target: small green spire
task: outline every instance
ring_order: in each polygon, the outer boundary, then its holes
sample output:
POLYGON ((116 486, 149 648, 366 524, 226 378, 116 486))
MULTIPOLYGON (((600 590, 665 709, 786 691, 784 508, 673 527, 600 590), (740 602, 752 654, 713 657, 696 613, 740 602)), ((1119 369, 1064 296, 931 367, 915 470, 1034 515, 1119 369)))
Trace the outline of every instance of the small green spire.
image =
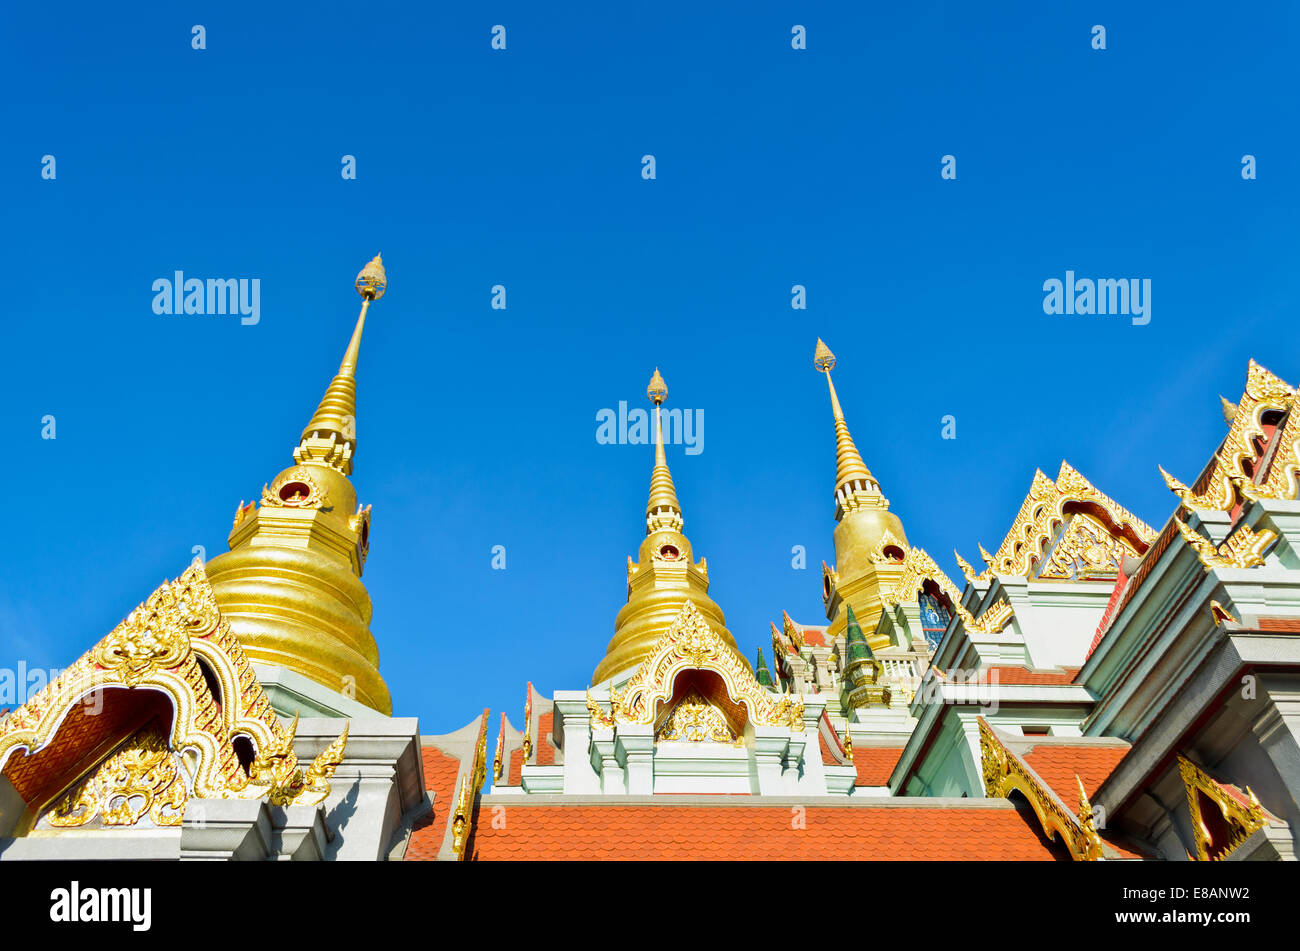
POLYGON ((864 635, 851 606, 847 606, 846 647, 846 669, 874 659, 874 655, 864 635))
POLYGON ((774 689, 774 684, 765 660, 761 646, 759 646, 757 654, 757 660, 755 666, 756 678, 758 683, 766 689, 774 689))

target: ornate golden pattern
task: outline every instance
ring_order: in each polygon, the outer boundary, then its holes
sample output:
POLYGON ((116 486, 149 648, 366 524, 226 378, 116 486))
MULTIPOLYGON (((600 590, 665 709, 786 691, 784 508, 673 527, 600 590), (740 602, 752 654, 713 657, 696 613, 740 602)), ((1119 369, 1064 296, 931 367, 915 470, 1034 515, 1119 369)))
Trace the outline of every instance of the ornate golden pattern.
POLYGON ((1263 414, 1267 412, 1284 412, 1294 407, 1296 390, 1251 359, 1248 369, 1245 391, 1229 421, 1229 430, 1210 470, 1190 489, 1166 474, 1166 482, 1188 508, 1230 511, 1235 505, 1234 486, 1249 497, 1252 491, 1264 497, 1295 498, 1300 467, 1300 424, 1291 411, 1281 434, 1277 436, 1279 446, 1264 486, 1255 485, 1253 477, 1243 466, 1247 460, 1255 460, 1258 453, 1256 441, 1264 436, 1263 414))
POLYGON ((982 614, 978 621, 961 602, 960 592, 924 549, 913 547, 908 550, 902 565, 902 572, 893 586, 887 591, 882 592, 882 602, 891 607, 915 600, 922 588, 924 581, 931 580, 943 591, 962 620, 967 630, 975 633, 990 634, 999 632, 1014 614, 1009 601, 1001 600, 982 614))
POLYGON ((1157 534, 1151 527, 1098 490, 1067 462, 1063 462, 1055 482, 1037 469, 1031 487, 1010 529, 995 554, 990 555, 980 546, 980 552, 989 567, 981 574, 970 580, 987 581, 993 574, 1016 575, 1028 578, 1035 577, 1048 546, 1067 520, 1066 506, 1071 503, 1089 505, 1101 510, 1115 528, 1106 530, 1129 555, 1140 556, 1157 534), (1123 533, 1125 526, 1143 543, 1143 549, 1137 550, 1123 533))
POLYGON ((1229 511, 1237 504, 1233 483, 1229 477, 1217 474, 1211 477, 1208 489, 1199 495, 1193 492, 1184 484, 1169 473, 1162 467, 1158 466, 1165 483, 1185 507, 1194 510, 1229 511))
POLYGON ((1224 787, 1180 753, 1177 758, 1181 777, 1185 787, 1198 861, 1221 861, 1229 855, 1254 832, 1270 824, 1262 807, 1248 786, 1245 791, 1249 804, 1243 804, 1230 794, 1224 787), (1213 842, 1201 809, 1200 794, 1217 806, 1228 829, 1228 840, 1222 843, 1213 842), (1209 854, 1213 847, 1214 855, 1209 854))
POLYGON ((906 543, 899 539, 890 529, 886 528, 878 544, 871 554, 872 562, 876 565, 894 563, 898 560, 886 554, 887 549, 892 547, 905 554, 908 547, 906 543))
POLYGON ((291 468, 280 474, 269 487, 265 485, 262 492, 262 503, 264 507, 297 508, 323 508, 328 500, 326 491, 312 475, 307 467, 299 465, 291 468))
POLYGON ((466 859, 466 847, 473 830, 475 801, 486 778, 486 748, 487 726, 491 711, 484 709, 481 728, 470 768, 462 778, 452 814, 452 849, 458 861, 466 859))
POLYGON ((86 826, 99 817, 101 826, 132 827, 147 815, 156 827, 180 826, 187 801, 185 778, 176 757, 169 748, 160 724, 152 724, 133 735, 86 777, 60 798, 44 818, 53 828, 76 828, 86 826))
POLYGON ((740 746, 742 740, 732 732, 721 710, 711 704, 696 690, 691 690, 673 708, 656 735, 656 740, 702 742, 706 741, 740 746))
POLYGON ((532 686, 530 681, 527 686, 524 716, 525 729, 522 742, 523 762, 528 763, 531 758, 533 745, 532 736, 532 686))
POLYGON ((626 686, 622 699, 616 702, 611 712, 616 721, 651 724, 655 722, 659 704, 670 700, 677 675, 686 669, 709 669, 721 677, 732 700, 744 706, 750 721, 758 725, 787 727, 796 733, 804 730, 802 698, 775 695, 761 686, 738 653, 711 628, 692 602, 687 600, 672 624, 660 638, 655 650, 642 664, 626 686))
POLYGON ((1100 521, 1085 513, 1077 512, 1070 516, 1067 525, 1051 550, 1050 555, 1039 573, 1039 577, 1045 579, 1075 580, 1093 577, 1099 574, 1117 574, 1125 555, 1137 554, 1124 540, 1114 536, 1100 521))
POLYGON ((1007 749, 982 716, 977 721, 980 735, 981 761, 986 795, 990 798, 1007 798, 1011 791, 1019 791, 1031 805, 1048 839, 1059 837, 1076 861, 1095 861, 1103 856, 1103 846, 1092 817, 1092 810, 1080 781, 1080 810, 1077 816, 1069 813, 1054 793, 1024 766, 1020 758, 1007 749))
POLYGON ((1218 546, 1179 520, 1175 519, 1176 524, 1184 539, 1193 547, 1206 570, 1225 568, 1250 568, 1265 564, 1264 552, 1278 537, 1270 530, 1257 531, 1242 523, 1218 546))
MULTIPOLYGON (((71 708, 88 696, 109 688, 147 688, 165 693, 175 711, 166 747, 191 754, 189 793, 198 798, 262 798, 292 779, 298 763, 292 749, 293 732, 282 727, 228 623, 219 611, 201 561, 197 559, 177 580, 167 581, 100 642, 0 724, 0 769, 20 749, 30 756, 52 743, 71 708), (252 780, 240 765, 231 741, 239 734, 248 737, 257 752, 252 780), (219 696, 213 694, 200 661, 217 681, 219 696)), ((318 770, 307 799, 328 788, 327 775, 318 770)))

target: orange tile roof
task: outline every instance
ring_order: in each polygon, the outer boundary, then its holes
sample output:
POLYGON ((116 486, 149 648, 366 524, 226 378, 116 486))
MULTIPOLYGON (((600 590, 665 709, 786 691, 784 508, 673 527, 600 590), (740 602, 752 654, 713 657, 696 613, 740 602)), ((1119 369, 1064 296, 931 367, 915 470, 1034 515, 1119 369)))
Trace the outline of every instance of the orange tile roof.
POLYGON ((538 720, 537 734, 534 743, 534 762, 538 765, 554 765, 556 748, 549 737, 553 730, 554 713, 549 711, 539 715, 538 720))
POLYGON ((1048 685, 1072 684, 1080 668, 1076 667, 1037 670, 1018 665, 1001 665, 984 668, 979 671, 979 683, 991 683, 1015 686, 1048 685))
POLYGON ((1118 742, 1112 746, 1053 744, 1040 744, 1021 754, 1022 758, 1067 806, 1078 803, 1078 784, 1075 777, 1082 781, 1086 792, 1090 797, 1112 772, 1130 748, 1127 743, 1118 742))
POLYGON ((875 747, 859 746, 854 748, 854 765, 857 771, 856 786, 888 786, 889 777, 903 752, 904 747, 875 747))
POLYGON ((1300 619, 1294 618, 1260 618, 1258 622, 1258 630, 1265 631, 1300 632, 1300 619))
POLYGON ((444 837, 447 822, 454 807, 456 781, 461 761, 430 745, 421 749, 427 787, 435 793, 432 812, 420 818, 414 825, 405 856, 406 860, 436 860, 444 837))
POLYGON ((637 805, 545 805, 505 804, 502 823, 481 823, 475 831, 475 860, 666 860, 685 859, 734 860, 846 860, 850 859, 937 860, 1053 860, 1059 857, 1015 809, 965 806, 913 807, 856 806, 852 807, 637 805))
POLYGON ((512 786, 517 786, 521 785, 522 777, 523 753, 522 746, 510 752, 509 767, 507 775, 507 785, 512 786))
POLYGON ((803 627, 802 633, 805 643, 812 646, 820 647, 824 647, 828 646, 825 638, 825 628, 803 627))

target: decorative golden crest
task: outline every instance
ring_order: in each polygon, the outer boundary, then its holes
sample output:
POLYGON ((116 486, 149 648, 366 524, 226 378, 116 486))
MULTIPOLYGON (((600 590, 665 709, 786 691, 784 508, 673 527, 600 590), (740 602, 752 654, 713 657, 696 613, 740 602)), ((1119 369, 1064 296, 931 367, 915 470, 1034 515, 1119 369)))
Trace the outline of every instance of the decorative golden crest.
POLYGON ((1257 532, 1242 523, 1218 546, 1179 520, 1175 519, 1178 530, 1186 541, 1193 547, 1206 570, 1226 568, 1250 568, 1265 564, 1264 553, 1277 538, 1276 533, 1269 530, 1257 532))
POLYGON ((1131 546, 1121 539, 1116 537, 1098 520, 1083 512, 1077 512, 1070 516, 1067 525, 1051 550, 1051 554, 1039 572, 1039 577, 1045 579, 1075 580, 1118 573, 1124 557, 1135 553, 1131 546))
POLYGON ((358 274, 355 280, 354 285, 359 294, 367 301, 377 300, 385 295, 387 284, 386 273, 382 263, 381 255, 377 254, 358 274))
POLYGON ((659 369, 656 367, 647 388, 647 398, 656 405, 660 405, 665 401, 668 394, 668 389, 664 380, 660 374, 659 369))
POLYGON ((854 761, 854 749, 851 736, 851 727, 846 717, 846 727, 843 740, 844 755, 848 763, 852 764, 854 761))
POLYGON ((504 768, 505 717, 502 713, 501 725, 498 736, 494 754, 493 765, 493 777, 494 783, 499 782, 503 774, 504 768))
POLYGON ((692 690, 675 705, 658 732, 656 740, 700 742, 706 741, 734 745, 739 745, 743 741, 732 732, 722 712, 715 706, 711 704, 696 690, 692 690))
POLYGON ((1245 791, 1247 803, 1243 804, 1222 785, 1179 752, 1177 758, 1181 777, 1185 787, 1196 847, 1196 858, 1201 861, 1222 861, 1256 831, 1269 825, 1268 817, 1248 786, 1245 791), (1202 796, 1217 808, 1227 829, 1227 838, 1222 842, 1213 841, 1202 812, 1202 796))
POLYGON ((889 590, 882 592, 882 602, 891 607, 896 607, 905 601, 910 602, 916 599, 926 580, 933 581, 947 597, 968 631, 977 633, 990 634, 999 632, 1014 614, 1009 601, 1001 600, 989 609, 977 620, 962 603, 960 591, 925 550, 918 547, 908 549, 901 566, 901 572, 897 580, 889 590))
POLYGON ((1225 621, 1233 623, 1238 623, 1238 619, 1227 609, 1216 600, 1211 600, 1209 607, 1213 621, 1216 626, 1225 621))
POLYGON ((834 355, 827 345, 818 337, 815 348, 814 364, 817 369, 822 372, 829 372, 835 365, 835 359, 834 355))
POLYGON ((795 624, 787 612, 783 611, 784 634, 796 653, 801 652, 805 645, 805 639, 803 633, 795 624))
POLYGON ((192 565, 180 578, 162 585, 92 650, 92 661, 105 669, 119 673, 127 686, 134 686, 154 669, 175 667, 190 654, 190 636, 206 634, 218 625, 219 615, 205 576, 192 565))
MULTIPOLYGON (((164 582, 130 616, 30 700, 0 722, 0 768, 17 784, 39 784, 31 756, 54 743, 72 708, 97 691, 112 687, 149 688, 165 695, 174 710, 169 733, 162 738, 170 750, 186 750, 189 793, 199 798, 260 798, 271 787, 250 782, 231 743, 233 736, 246 735, 258 750, 275 746, 283 731, 227 620, 221 616, 201 561, 196 560, 177 580, 164 582), (209 677, 216 679, 220 701, 209 685, 209 677)), ((138 773, 148 758, 129 758, 138 773)))
POLYGON ((308 468, 304 466, 296 466, 283 473, 268 487, 264 486, 262 497, 263 507, 291 508, 322 508, 327 500, 327 493, 312 476, 308 468))
POLYGON ((1139 557, 1155 537, 1154 529, 1099 491, 1073 467, 1063 460, 1056 480, 1049 479, 1041 470, 1036 470, 1030 489, 1009 531, 995 554, 991 555, 981 546, 979 551, 990 568, 977 580, 987 580, 993 573, 1033 578, 1041 568, 1061 573, 1072 559, 1077 560, 1084 550, 1096 547, 1094 554, 1099 560, 1119 550, 1139 557), (1106 546, 1077 542, 1077 547, 1062 553, 1062 562, 1054 567, 1043 564, 1048 550, 1064 524, 1082 515, 1066 507, 1078 508, 1081 504, 1103 513, 1114 528, 1106 527, 1093 516, 1087 528, 1104 533, 1112 539, 1106 546), (1142 544, 1141 550, 1133 546, 1125 532, 1126 527, 1142 544))
POLYGON ((905 554, 908 546, 894 535, 887 527, 880 540, 871 553, 871 559, 873 563, 879 565, 883 564, 896 563, 898 559, 887 554, 887 550, 892 547, 905 554))
POLYGON ((1232 480, 1223 474, 1212 477, 1207 490, 1199 495, 1191 491, 1188 487, 1165 470, 1158 466, 1165 483, 1185 507, 1194 510, 1221 511, 1229 511, 1237 504, 1232 480))
POLYGON ((525 729, 522 742, 523 762, 528 763, 531 759, 533 746, 532 733, 532 684, 528 681, 524 714, 525 729))
POLYGON ((591 695, 589 688, 586 695, 586 705, 591 717, 591 729, 613 729, 615 721, 613 713, 606 714, 599 704, 591 695))
POLYGON ((132 827, 147 815, 156 827, 180 826, 187 801, 185 779, 176 757, 168 747, 161 725, 152 724, 132 736, 90 774, 65 794, 43 818, 49 826, 56 828, 76 828, 86 826, 98 817, 103 827, 132 827))
POLYGON ((687 669, 706 669, 714 671, 722 678, 730 698, 745 708, 750 721, 759 725, 788 727, 796 732, 804 730, 802 698, 778 697, 760 685, 742 658, 711 628, 692 602, 687 599, 675 620, 660 638, 653 653, 643 662, 627 685, 612 714, 615 721, 649 724, 655 723, 659 705, 670 700, 677 675, 687 669))
POLYGON ((966 581, 973 584, 979 580, 972 566, 954 549, 954 555, 958 565, 966 581))
POLYGON ((1013 789, 1024 795, 1034 811, 1046 836, 1051 839, 1059 836, 1075 861, 1095 861, 1103 857, 1104 848, 1092 817, 1092 809, 1080 783, 1080 810, 1077 816, 1070 813, 1056 795, 1024 766, 1020 758, 1007 749, 983 717, 978 717, 982 770, 987 798, 1006 798, 1013 789))
POLYGON ((314 759, 305 772, 295 771, 289 784, 273 793, 271 798, 272 804, 301 805, 313 806, 324 802, 331 792, 330 782, 338 766, 343 762, 350 725, 348 720, 339 736, 314 759))
POLYGON ((484 709, 482 717, 482 723, 472 762, 469 769, 460 781, 452 815, 452 849, 459 862, 466 858, 466 849, 474 824, 474 803, 486 778, 486 737, 490 710, 484 709))

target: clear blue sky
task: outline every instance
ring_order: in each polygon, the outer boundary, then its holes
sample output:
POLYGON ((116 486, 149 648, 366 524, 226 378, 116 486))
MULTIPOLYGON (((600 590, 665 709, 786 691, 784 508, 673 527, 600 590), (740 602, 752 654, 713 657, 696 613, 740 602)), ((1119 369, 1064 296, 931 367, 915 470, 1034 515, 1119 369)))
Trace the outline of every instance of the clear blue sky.
POLYGON ((192 545, 222 552, 235 508, 281 470, 341 356, 357 311, 354 273, 382 250, 391 290, 373 309, 361 358, 357 490, 375 513, 367 582, 382 665, 399 714, 419 716, 425 734, 454 730, 488 705, 519 722, 527 679, 544 692, 586 686, 625 599, 625 560, 642 538, 652 450, 596 442, 596 413, 623 400, 640 407, 651 370, 661 367, 673 406, 705 411, 704 452, 668 452, 689 534, 737 640, 751 654, 784 608, 804 623, 821 621, 820 561, 831 561, 833 436, 824 382, 811 365, 817 335, 840 357, 836 379, 856 441, 910 534, 958 578, 951 552, 998 544, 1038 467, 1054 476, 1062 458, 1154 525, 1174 507, 1155 464, 1192 479, 1222 436, 1217 394, 1237 398, 1250 356, 1297 382, 1297 15, 1294 5, 1015 3, 616 5, 318 3, 298 13, 275 4, 7 5, 0 15, 6 348, 0 404, 8 497, 0 562, 0 665, 66 666, 191 557, 192 545), (191 276, 260 278, 261 321, 154 315, 151 282, 179 268, 191 276), (1080 276, 1150 278, 1153 321, 1044 315, 1042 282, 1070 269, 1080 276), (808 287, 807 311, 789 308, 793 283, 808 287), (506 285, 508 309, 490 310, 490 287, 506 285), (808 50, 791 50, 792 25, 807 26, 808 50), (490 50, 490 29, 507 26, 507 51, 490 50), (1257 156, 1258 180, 1242 181, 1242 155, 1257 156), (807 546, 808 570, 791 569, 791 546, 807 546), (191 25, 206 26, 207 50, 190 49, 191 25), (956 155, 958 179, 940 179, 942 155, 956 155), (657 156, 657 180, 640 178, 644 153, 657 156), (357 180, 341 179, 342 155, 357 156, 357 180), (1107 27, 1107 50, 1091 49, 1092 25, 1107 27), (943 415, 956 416, 958 439, 940 439, 943 415), (507 546, 507 570, 490 568, 495 544, 507 546), (44 154, 56 156, 57 179, 40 178, 44 154), (40 438, 44 415, 57 417, 57 439, 40 438))

